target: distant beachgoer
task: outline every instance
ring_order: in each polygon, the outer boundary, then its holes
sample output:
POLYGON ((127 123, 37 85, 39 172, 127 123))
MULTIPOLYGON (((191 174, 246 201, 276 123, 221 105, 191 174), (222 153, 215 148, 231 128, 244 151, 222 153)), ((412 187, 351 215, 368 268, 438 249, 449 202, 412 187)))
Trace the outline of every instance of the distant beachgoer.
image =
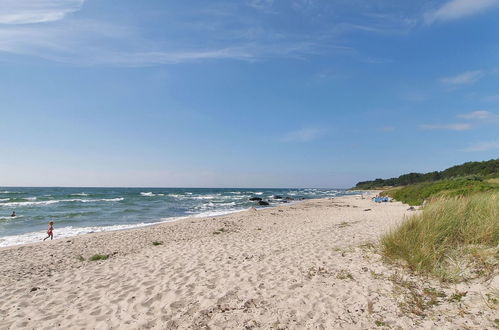
POLYGON ((14 210, 11 215, 11 217, 16 217, 16 213, 14 210))
POLYGON ((48 223, 48 227, 47 234, 48 236, 42 240, 44 241, 50 237, 51 241, 53 238, 53 227, 54 223, 53 221, 49 221, 48 223))

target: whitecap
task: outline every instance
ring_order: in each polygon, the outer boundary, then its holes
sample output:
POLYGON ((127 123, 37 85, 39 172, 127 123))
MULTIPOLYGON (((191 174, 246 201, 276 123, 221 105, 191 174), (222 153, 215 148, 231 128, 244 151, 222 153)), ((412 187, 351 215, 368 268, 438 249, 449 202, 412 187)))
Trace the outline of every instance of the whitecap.
POLYGON ((17 202, 15 202, 1 203, 0 206, 7 207, 18 207, 27 206, 44 205, 48 205, 63 202, 80 202, 84 203, 99 202, 115 202, 124 200, 123 196, 118 198, 104 199, 71 199, 57 200, 39 201, 17 202))
POLYGON ((141 192, 140 195, 147 197, 160 196, 164 196, 164 194, 155 194, 152 192, 141 192))
POLYGON ((37 201, 17 202, 12 202, 4 203, 0 204, 0 206, 5 207, 20 207, 24 206, 43 205, 47 205, 61 202, 58 200, 51 200, 49 201, 37 201))
POLYGON ((202 199, 200 200, 208 199, 212 199, 216 198, 220 196, 219 194, 215 195, 210 195, 194 196, 193 196, 189 198, 196 199, 202 199))

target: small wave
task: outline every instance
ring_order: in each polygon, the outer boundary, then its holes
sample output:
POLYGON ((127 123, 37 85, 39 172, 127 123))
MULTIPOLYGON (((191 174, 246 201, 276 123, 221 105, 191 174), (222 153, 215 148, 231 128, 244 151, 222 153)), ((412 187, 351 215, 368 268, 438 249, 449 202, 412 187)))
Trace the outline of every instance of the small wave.
POLYGON ((0 199, 0 203, 1 202, 9 201, 11 199, 9 198, 2 198, 4 199, 0 199))
POLYGON ((115 202, 124 200, 123 196, 118 198, 104 199, 69 199, 59 200, 39 201, 17 202, 2 203, 0 206, 7 207, 16 207, 42 205, 47 205, 64 202, 80 202, 84 203, 99 202, 115 202))
POLYGON ((27 198, 23 198, 23 199, 31 201, 37 200, 37 197, 25 197, 27 198))
POLYGON ((215 194, 217 195, 209 195, 195 196, 189 197, 192 199, 198 199, 202 200, 207 199, 212 199, 219 198, 220 196, 220 194, 215 194))
POLYGON ((262 192, 256 192, 253 194, 257 195, 261 195, 264 193, 262 192))
POLYGON ((12 220, 24 217, 21 215, 19 215, 14 217, 10 216, 0 216, 0 221, 12 220))
POLYGON ((119 198, 97 199, 78 199, 60 200, 63 202, 81 202, 85 203, 100 202, 113 202, 122 201, 125 199, 122 197, 117 197, 119 198))
POLYGON ((162 196, 164 196, 164 194, 155 194, 152 192, 141 192, 140 195, 147 197, 162 196))
POLYGON ((72 196, 88 196, 89 194, 82 192, 80 193, 76 193, 70 195, 72 196))
POLYGON ((212 217, 225 215, 244 211, 248 210, 246 209, 223 209, 221 210, 217 210, 207 211, 199 213, 193 215, 193 217, 197 218, 208 217, 212 217))
POLYGON ((183 198, 185 197, 184 195, 176 194, 168 194, 169 197, 179 198, 183 198))
POLYGON ((53 200, 49 201, 39 201, 33 202, 35 201, 29 202, 12 202, 4 203, 0 204, 0 206, 5 207, 17 207, 24 206, 43 205, 47 205, 54 204, 59 202, 61 201, 56 200, 53 200))

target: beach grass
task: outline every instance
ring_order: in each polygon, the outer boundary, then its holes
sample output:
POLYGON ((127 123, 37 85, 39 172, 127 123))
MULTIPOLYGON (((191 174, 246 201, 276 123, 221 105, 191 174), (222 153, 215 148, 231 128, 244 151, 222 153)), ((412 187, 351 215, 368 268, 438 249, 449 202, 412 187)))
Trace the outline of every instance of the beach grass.
POLYGON ((403 260, 409 268, 415 271, 434 275, 445 281, 459 281, 467 278, 491 274, 494 270, 498 263, 499 251, 499 193, 481 193, 468 196, 449 197, 437 199, 426 205, 421 213, 405 220, 401 225, 387 234, 382 239, 383 254, 391 260, 403 260))
POLYGON ((105 260, 109 258, 109 255, 104 255, 97 254, 93 255, 93 256, 89 258, 89 261, 92 261, 105 260))
POLYGON ((465 177, 463 178, 450 179, 431 182, 427 182, 410 185, 403 187, 396 187, 384 191, 382 195, 389 196, 397 200, 410 205, 420 205, 426 200, 430 200, 434 198, 460 196, 464 196, 481 192, 490 192, 495 191, 499 192, 499 183, 494 179, 483 180, 481 177, 465 177))

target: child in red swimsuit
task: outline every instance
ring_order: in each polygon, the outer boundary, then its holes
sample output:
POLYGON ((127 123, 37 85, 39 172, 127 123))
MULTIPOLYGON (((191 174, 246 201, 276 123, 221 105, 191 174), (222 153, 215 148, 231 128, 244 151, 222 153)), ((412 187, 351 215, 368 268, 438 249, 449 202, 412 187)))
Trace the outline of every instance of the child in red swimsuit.
POLYGON ((43 239, 44 241, 50 237, 51 241, 53 238, 53 226, 54 222, 53 221, 49 221, 48 224, 47 237, 43 239))

